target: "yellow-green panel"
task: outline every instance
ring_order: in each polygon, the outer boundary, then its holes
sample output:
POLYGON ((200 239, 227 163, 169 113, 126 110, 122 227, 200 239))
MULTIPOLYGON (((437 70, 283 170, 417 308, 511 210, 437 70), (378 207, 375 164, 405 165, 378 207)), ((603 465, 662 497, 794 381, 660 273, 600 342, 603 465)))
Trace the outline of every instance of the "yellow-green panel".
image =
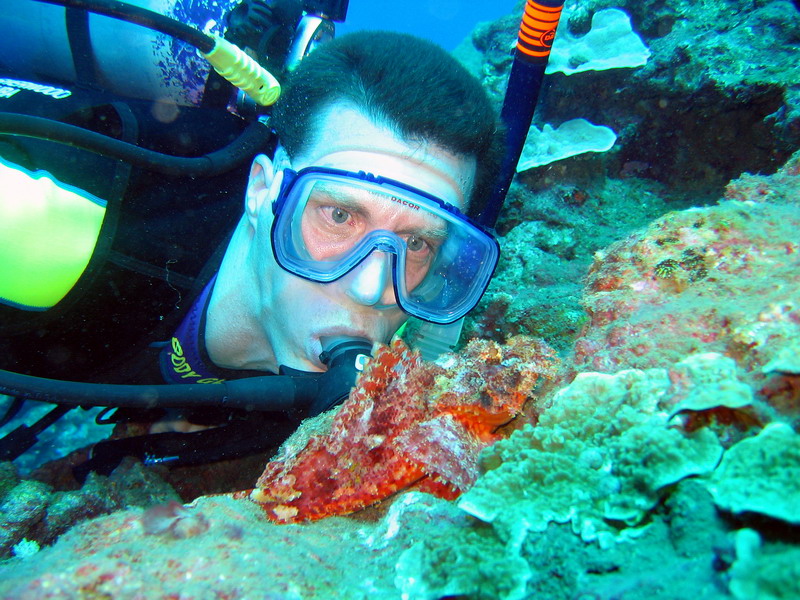
POLYGON ((42 310, 51 307, 61 300, 75 284, 85 269, 94 250, 106 210, 106 202, 77 188, 60 183, 45 172, 31 172, 19 166, 0 160, 0 267, 0 301, 27 309, 42 310))

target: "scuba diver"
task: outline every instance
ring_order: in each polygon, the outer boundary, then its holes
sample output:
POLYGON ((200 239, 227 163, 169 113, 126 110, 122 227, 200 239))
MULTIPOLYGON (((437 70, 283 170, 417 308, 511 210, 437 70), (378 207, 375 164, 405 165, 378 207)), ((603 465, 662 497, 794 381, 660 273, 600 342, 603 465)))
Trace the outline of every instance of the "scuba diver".
MULTIPOLYGON (((110 471, 126 453, 154 462, 202 463, 262 449, 266 439, 289 433, 303 417, 321 412, 345 397, 355 378, 354 360, 363 359, 374 342, 387 342, 410 316, 435 324, 455 323, 477 304, 494 271, 500 248, 489 230, 471 219, 492 183, 503 145, 495 113, 481 85, 439 46, 404 34, 364 31, 321 43, 293 68, 272 68, 283 81, 283 94, 268 115, 247 121, 230 109, 230 86, 211 72, 199 102, 195 77, 183 77, 195 90, 153 100, 116 95, 102 51, 86 58, 86 14, 66 21, 83 23, 84 33, 71 33, 74 81, 33 79, 30 73, 4 71, 2 110, 25 123, 0 121, 4 250, 0 333, 4 392, 14 397, 121 408, 105 421, 189 422, 205 429, 181 434, 162 426, 156 434, 98 443, 85 470, 110 471), (247 411, 256 401, 236 401, 233 386, 220 393, 215 388, 256 379, 269 398, 268 412, 247 411), (216 165, 219 144, 245 147, 251 168, 223 156, 224 168, 216 165), (348 376, 334 385, 315 376, 328 373, 337 353, 347 356, 348 376), (58 139, 61 124, 93 135, 89 142, 58 139), (48 120, 47 136, 24 130, 33 117, 48 120), (174 166, 189 155, 211 157, 205 165, 174 166), (214 389, 213 397, 188 394, 188 387, 214 389), (69 382, 85 382, 71 400, 69 382), (276 434, 269 428, 284 420, 287 425, 276 434), (118 154, 119 142, 135 148, 118 154), (179 391, 173 401, 164 383, 179 391)), ((239 43, 290 54, 300 19, 310 14, 307 5, 285 5, 249 25, 252 31, 272 19, 280 24, 266 42, 238 23, 239 43)), ((6 457, 36 440, 29 427, 5 439, 6 457)), ((85 0, 64 8, 41 6, 69 15, 95 3, 85 0)), ((252 2, 249 11, 275 7, 274 3, 252 2)), ((229 27, 242 17, 241 9, 228 17, 229 27)))
MULTIPOLYGON (((99 442, 74 473, 81 480, 92 470, 108 475, 126 455, 136 456, 148 464, 199 464, 256 453, 276 446, 306 417, 319 414, 345 399, 374 342, 387 342, 411 316, 423 322, 420 348, 446 349, 486 289, 497 264, 500 248, 492 232, 527 131, 563 0, 528 0, 538 18, 535 35, 521 31, 503 114, 505 132, 483 88, 454 58, 434 44, 405 34, 361 31, 332 40, 332 21, 344 19, 347 1, 253 0, 224 3, 225 15, 191 14, 183 3, 174 8, 180 21, 114 0, 16 0, 17 8, 41 11, 25 20, 68 27, 45 54, 26 59, 4 52, 0 82, 0 229, 4 238, 0 284, 0 391, 15 398, 3 423, 29 398, 58 405, 35 425, 20 427, 0 441, 0 459, 14 459, 35 443, 37 434, 75 406, 107 406, 98 423, 152 423, 149 433, 99 442), (124 56, 131 68, 119 70, 120 44, 104 49, 97 40, 130 40, 142 26, 173 36, 170 44, 148 32, 147 58, 124 56), (188 42, 213 65, 213 71, 185 46, 188 42)), ((13 40, 20 47, 46 43, 38 39, 13 40)))

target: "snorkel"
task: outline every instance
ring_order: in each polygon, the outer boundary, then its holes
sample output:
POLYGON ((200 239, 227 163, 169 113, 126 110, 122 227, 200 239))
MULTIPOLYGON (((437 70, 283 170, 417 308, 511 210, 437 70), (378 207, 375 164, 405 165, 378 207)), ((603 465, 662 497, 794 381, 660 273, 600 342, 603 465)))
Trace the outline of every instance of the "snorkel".
MULTIPOLYGON (((502 209, 534 115, 552 45, 560 18, 564 0, 528 0, 520 24, 514 58, 501 112, 501 119, 506 131, 504 157, 490 197, 484 208, 476 219, 477 224, 493 232, 502 209)), ((422 323, 413 336, 413 346, 420 350, 424 358, 432 361, 444 352, 452 350, 458 342, 463 324, 463 318, 455 322, 444 325, 427 322, 422 323)))
POLYGON ((501 112, 501 120, 506 129, 505 154, 491 197, 477 220, 485 227, 494 228, 501 211, 518 163, 534 115, 542 85, 545 71, 560 18, 564 0, 528 0, 520 24, 514 58, 501 112))

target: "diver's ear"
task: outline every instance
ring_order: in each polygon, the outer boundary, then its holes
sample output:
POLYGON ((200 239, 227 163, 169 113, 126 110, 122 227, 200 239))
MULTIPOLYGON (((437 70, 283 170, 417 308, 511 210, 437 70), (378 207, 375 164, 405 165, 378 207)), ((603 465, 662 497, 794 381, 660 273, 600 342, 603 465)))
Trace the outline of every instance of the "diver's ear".
POLYGON ((258 216, 264 208, 269 210, 269 206, 265 206, 265 203, 269 203, 273 200, 270 193, 276 178, 276 170, 274 166, 273 161, 263 154, 260 154, 255 157, 251 166, 245 198, 245 213, 252 226, 255 228, 258 216))

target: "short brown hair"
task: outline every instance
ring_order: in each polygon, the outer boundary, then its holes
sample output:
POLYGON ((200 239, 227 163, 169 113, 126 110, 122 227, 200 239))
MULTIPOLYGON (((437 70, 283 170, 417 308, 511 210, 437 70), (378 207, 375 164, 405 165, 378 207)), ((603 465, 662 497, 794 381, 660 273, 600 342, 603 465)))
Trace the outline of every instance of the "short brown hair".
POLYGON ((496 112, 480 84, 457 60, 436 44, 407 34, 382 31, 361 31, 348 34, 322 45, 306 57, 288 79, 272 116, 271 123, 290 157, 296 156, 314 137, 315 119, 333 102, 346 99, 377 123, 386 123, 404 140, 422 139, 458 154, 475 157, 477 163, 476 182, 470 202, 470 214, 476 214, 490 190, 499 167, 502 143, 496 112))

